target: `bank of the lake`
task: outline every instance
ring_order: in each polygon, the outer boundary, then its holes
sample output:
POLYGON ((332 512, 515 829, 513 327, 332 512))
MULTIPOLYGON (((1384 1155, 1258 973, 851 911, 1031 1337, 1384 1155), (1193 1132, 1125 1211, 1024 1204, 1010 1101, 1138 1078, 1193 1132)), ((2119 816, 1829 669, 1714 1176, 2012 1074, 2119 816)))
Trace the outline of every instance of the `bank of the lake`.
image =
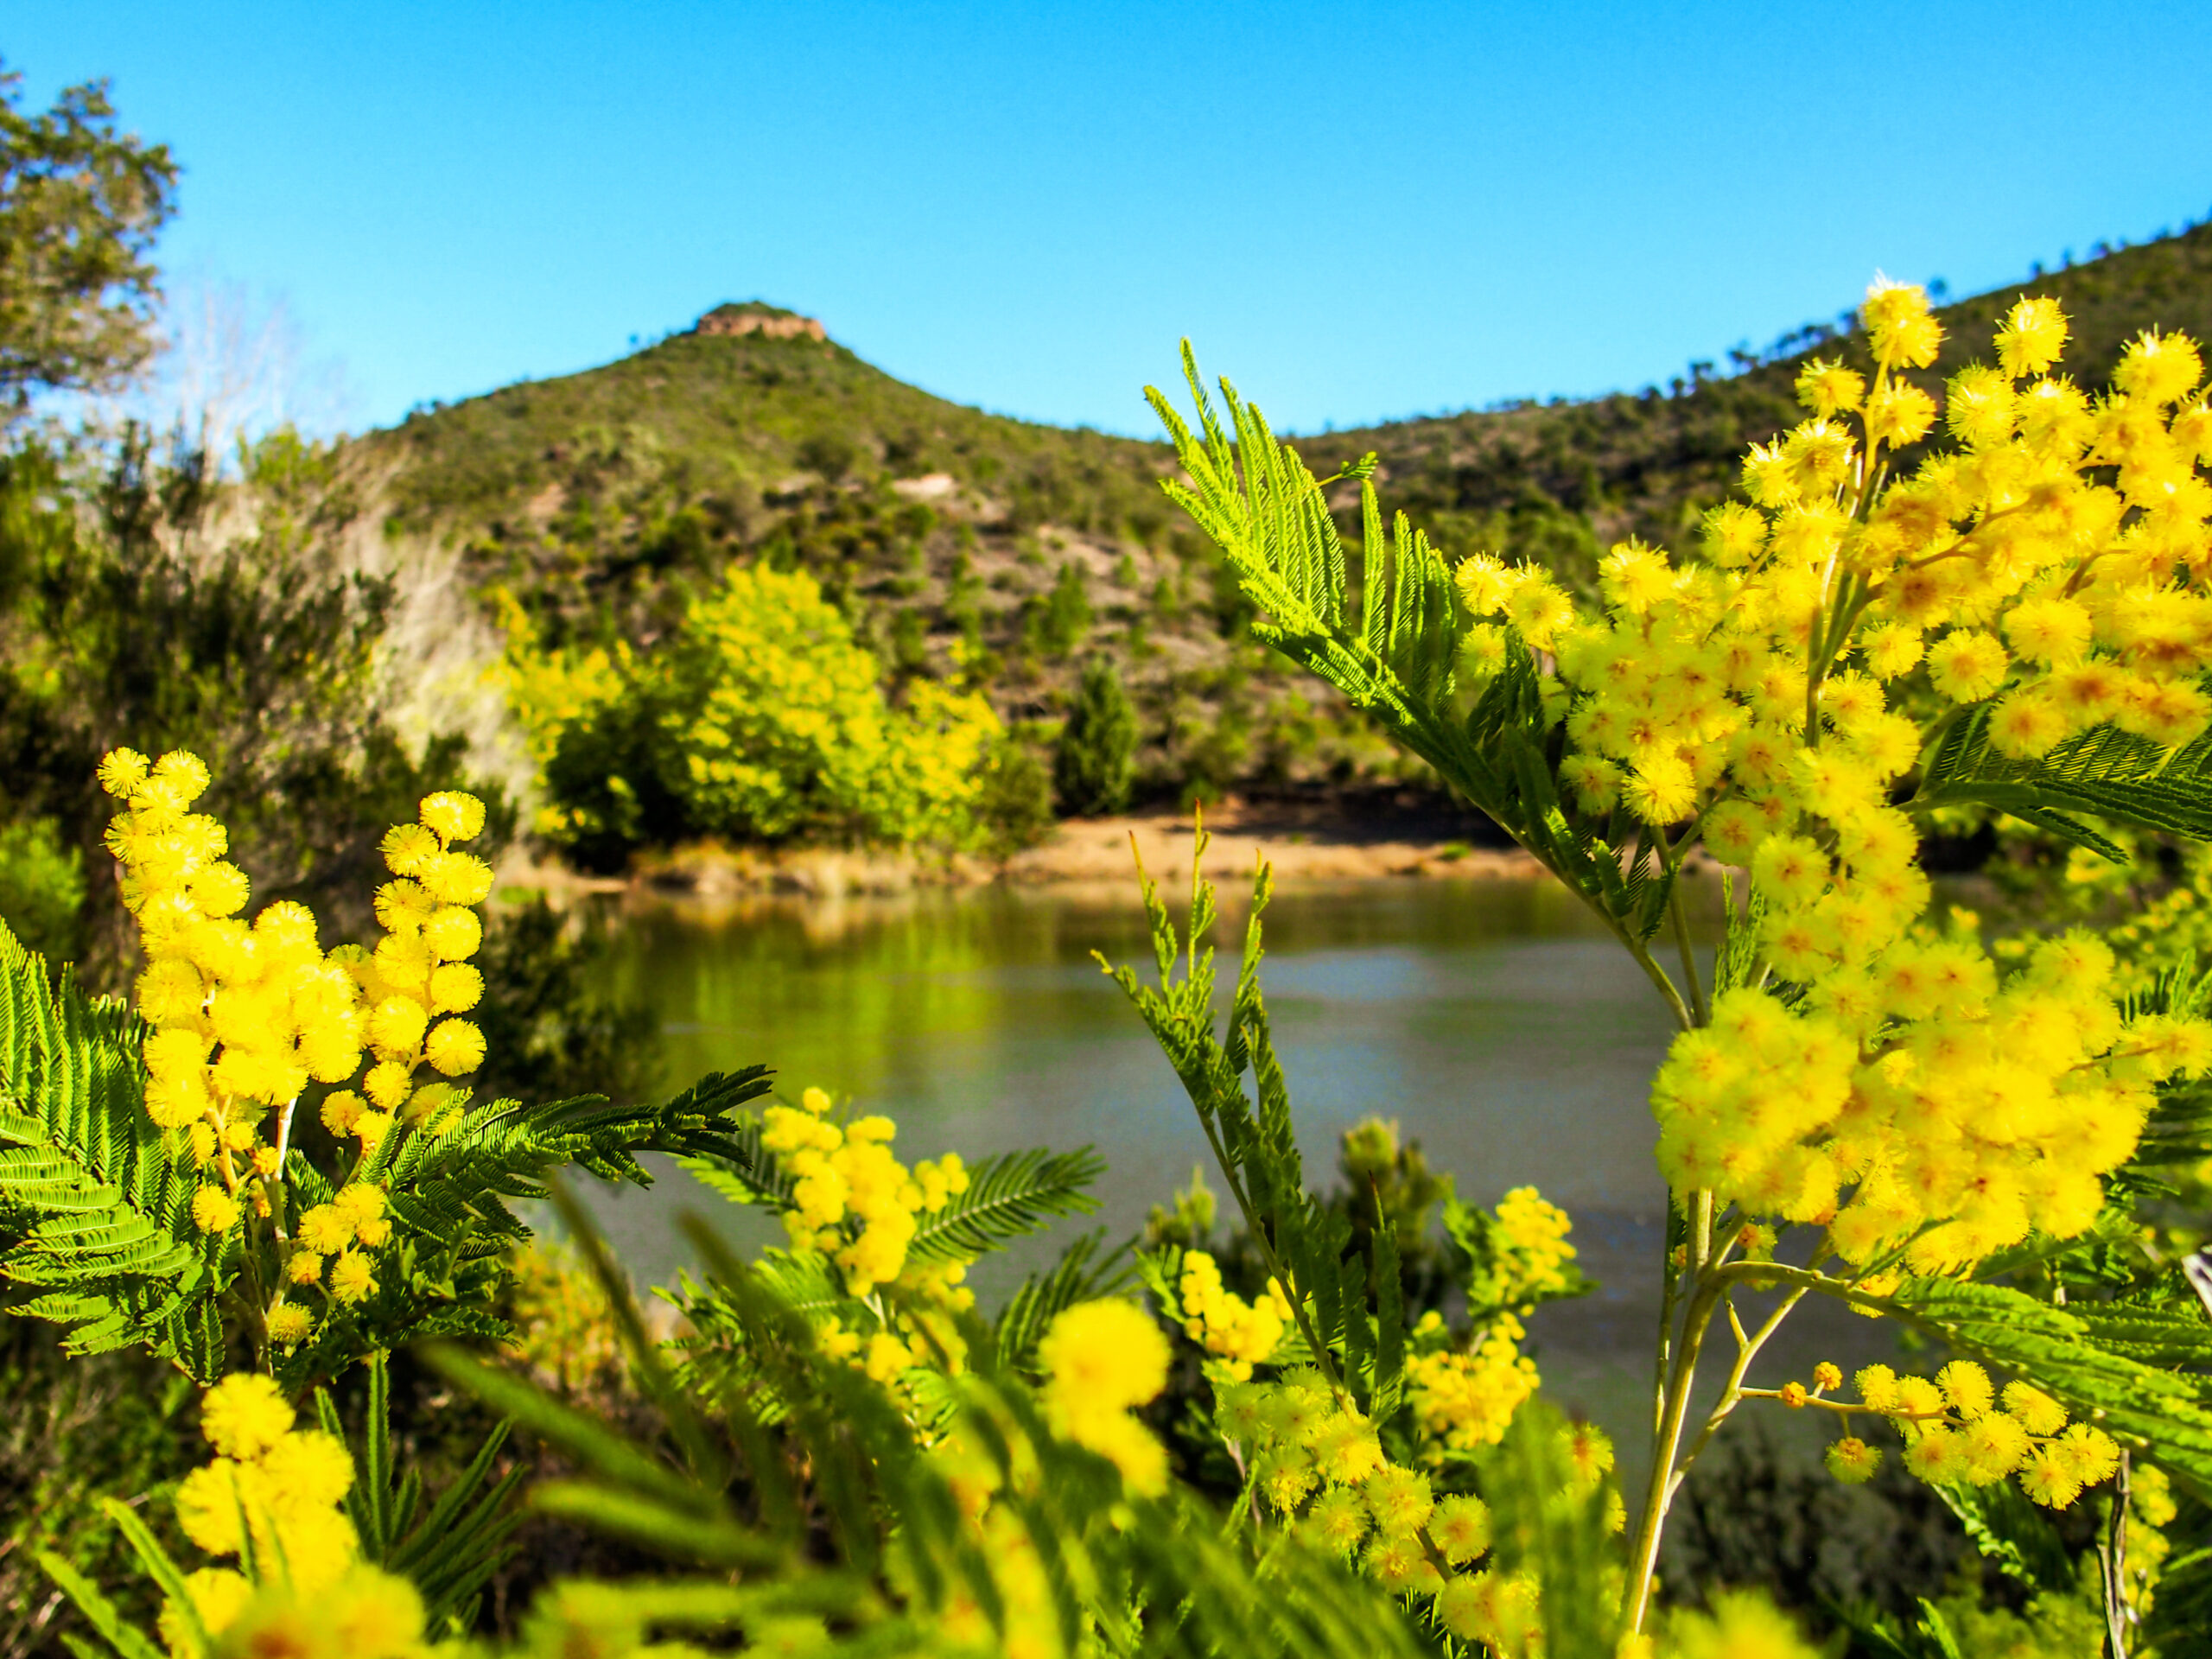
MULTIPOLYGON (((1057 887, 1086 887, 1102 906, 1128 891, 1136 855, 1151 872, 1187 880, 1199 812, 1161 808, 1105 817, 1062 820, 1038 843, 1002 857, 880 847, 737 846, 704 841, 639 854, 626 877, 596 878, 519 854, 500 872, 503 885, 569 893, 626 893, 715 903, 740 895, 766 893, 814 899, 896 896, 927 889, 1057 887)), ((1524 881, 1549 879, 1535 860, 1516 848, 1494 844, 1497 835, 1450 806, 1419 794, 1374 792, 1360 796, 1223 800, 1201 809, 1208 844, 1204 869, 1216 881, 1248 881, 1255 860, 1264 855, 1285 886, 1338 885, 1413 877, 1524 881)))

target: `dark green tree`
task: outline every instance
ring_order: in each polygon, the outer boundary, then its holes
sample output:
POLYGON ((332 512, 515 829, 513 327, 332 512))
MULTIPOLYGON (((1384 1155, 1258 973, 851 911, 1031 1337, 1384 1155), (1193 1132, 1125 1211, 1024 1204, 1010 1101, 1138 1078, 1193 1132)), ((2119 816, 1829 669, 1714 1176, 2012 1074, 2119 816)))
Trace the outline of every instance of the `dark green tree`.
POLYGON ((1035 652, 1048 658, 1063 658, 1072 652, 1082 642, 1092 621, 1092 610, 1081 568, 1072 561, 1063 563, 1051 591, 1029 601, 1025 620, 1026 644, 1035 652))
POLYGON ((153 348, 157 275, 149 256, 155 238, 174 210, 177 168, 165 145, 149 145, 117 129, 105 80, 67 87, 52 109, 35 115, 22 110, 20 73, 0 71, 0 408, 20 410, 36 390, 100 390, 112 387, 143 364, 153 348))
POLYGON ((111 747, 193 749, 215 774, 207 808, 229 825, 232 858, 253 879, 256 905, 284 897, 308 901, 336 938, 367 935, 369 896, 384 873, 377 843, 390 823, 411 817, 419 796, 439 788, 474 787, 493 811, 483 847, 501 848, 514 831, 514 811, 498 790, 469 776, 465 736, 446 733, 416 751, 386 721, 373 671, 396 594, 390 582, 345 570, 333 547, 353 512, 334 475, 334 452, 279 432, 247 452, 245 477, 262 514, 257 532, 203 558, 195 546, 219 493, 199 454, 161 454, 143 432, 126 433, 103 480, 79 482, 54 455, 31 445, 0 459, 0 573, 15 572, 0 611, 0 822, 50 820, 62 861, 75 854, 74 892, 87 925, 74 939, 81 970, 101 988, 123 984, 135 946, 126 917, 112 902, 112 863, 100 840, 113 805, 92 779, 100 754, 111 747))
POLYGON ((1053 770, 1054 789, 1062 813, 1077 816, 1115 812, 1128 804, 1139 733, 1136 712, 1110 659, 1096 656, 1085 664, 1073 707, 1056 747, 1053 770))

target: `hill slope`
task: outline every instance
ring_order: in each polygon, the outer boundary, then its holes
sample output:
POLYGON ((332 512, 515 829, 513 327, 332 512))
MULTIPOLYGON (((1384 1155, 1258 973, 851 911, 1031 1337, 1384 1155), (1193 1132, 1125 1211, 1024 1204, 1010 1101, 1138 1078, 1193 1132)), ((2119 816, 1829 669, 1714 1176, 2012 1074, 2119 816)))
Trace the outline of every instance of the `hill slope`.
MULTIPOLYGON (((1323 475, 1371 448, 1382 458, 1377 480, 1388 502, 1408 510, 1451 555, 1504 545, 1533 556, 1586 556, 1630 535, 1684 549, 1700 513, 1732 491, 1745 448, 1803 419, 1791 387, 1806 356, 1839 356, 1863 369, 1869 366, 1862 338, 1807 328, 1739 373, 1596 398, 1392 423, 1301 442, 1301 451, 1323 475)), ((2021 294, 2059 299, 2074 325, 2063 366, 2085 387, 2101 388, 2125 342, 2149 327, 2212 342, 2212 223, 1941 308, 1947 338, 1936 365, 1918 378, 1930 391, 1968 362, 1987 359, 1995 322, 2021 294)))
MULTIPOLYGON (((777 308, 755 305, 712 313, 706 325, 598 370, 512 387, 421 415, 353 445, 351 461, 394 533, 459 545, 467 583, 512 591, 556 639, 655 639, 679 613, 683 594, 734 556, 761 556, 814 572, 899 676, 948 671, 957 640, 979 659, 1001 712, 1015 721, 1049 722, 1064 706, 1082 658, 1112 657, 1135 693, 1147 728, 1145 773, 1152 792, 1370 780, 1410 775, 1319 687, 1291 680, 1244 637, 1244 613, 1202 543, 1158 494, 1166 447, 990 416, 902 385, 777 308)), ((1700 511, 1727 496, 1743 450, 1799 419, 1790 387, 1802 358, 1815 352, 1864 358, 1853 334, 1811 328, 1726 378, 1700 372, 1667 389, 1409 420, 1298 441, 1319 473, 1376 449, 1386 506, 1406 508, 1451 556, 1497 547, 1576 575, 1627 534, 1683 547, 1700 511)), ((2075 321, 2068 367, 2084 384, 2101 385, 2125 340, 2150 326, 2212 338, 2212 226, 1948 305, 1946 346, 1929 385, 1986 350, 1995 320, 2020 292, 2057 296, 2075 321)), ((1341 524, 1357 550, 1350 493, 1341 524)))
POLYGON ((1243 636, 1242 601, 1157 488, 1173 458, 1167 447, 1013 420, 954 404, 893 379, 830 340, 699 330, 676 336, 601 370, 512 387, 417 416, 353 444, 347 467, 378 505, 385 537, 457 543, 467 584, 513 594, 555 643, 654 640, 676 620, 686 594, 735 556, 758 556, 814 573, 898 675, 949 672, 957 647, 978 662, 1003 716, 1027 724, 1055 719, 1087 654, 1114 658, 1144 715, 1147 791, 1395 773, 1398 761, 1345 711, 1324 699, 1281 697, 1287 678, 1243 636))

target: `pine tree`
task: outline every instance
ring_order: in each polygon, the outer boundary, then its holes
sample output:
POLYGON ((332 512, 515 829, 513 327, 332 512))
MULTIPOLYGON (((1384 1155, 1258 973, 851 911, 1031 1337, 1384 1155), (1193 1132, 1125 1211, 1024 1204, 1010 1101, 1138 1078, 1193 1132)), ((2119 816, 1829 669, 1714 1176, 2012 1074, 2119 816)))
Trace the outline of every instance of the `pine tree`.
POLYGON ((1126 806, 1130 791, 1138 734, 1136 713, 1110 659, 1094 657, 1084 667, 1074 705, 1058 741, 1054 757, 1053 784, 1062 812, 1072 816, 1109 813, 1126 806))

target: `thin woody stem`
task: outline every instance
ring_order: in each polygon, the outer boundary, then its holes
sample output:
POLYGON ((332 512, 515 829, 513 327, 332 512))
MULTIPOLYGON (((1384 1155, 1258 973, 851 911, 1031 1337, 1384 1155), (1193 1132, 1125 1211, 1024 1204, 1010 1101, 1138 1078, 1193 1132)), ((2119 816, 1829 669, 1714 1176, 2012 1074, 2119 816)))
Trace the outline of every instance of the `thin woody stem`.
POLYGON ((1752 1337, 1744 1338, 1740 1325, 1736 1323, 1732 1301, 1729 1305, 1730 1318, 1738 1337, 1738 1352, 1722 1392, 1696 1440, 1680 1460, 1670 1478, 1669 1496, 1678 1487, 1687 1472, 1745 1395, 1742 1383, 1749 1367, 1785 1317, 1807 1293, 1803 1286, 1791 1291, 1752 1337))
MULTIPOLYGON (((1640 1631, 1649 1604, 1651 1583, 1668 1506, 1674 1491, 1669 1478, 1683 1427, 1700 1353, 1721 1287, 1717 1280, 1701 1282, 1688 1309, 1681 1349, 1675 1359, 1654 1446, 1654 1458, 1631 1555, 1623 1611, 1628 1630, 1640 1631)), ((1700 1194, 1709 1203, 1711 1195, 1700 1194)))

